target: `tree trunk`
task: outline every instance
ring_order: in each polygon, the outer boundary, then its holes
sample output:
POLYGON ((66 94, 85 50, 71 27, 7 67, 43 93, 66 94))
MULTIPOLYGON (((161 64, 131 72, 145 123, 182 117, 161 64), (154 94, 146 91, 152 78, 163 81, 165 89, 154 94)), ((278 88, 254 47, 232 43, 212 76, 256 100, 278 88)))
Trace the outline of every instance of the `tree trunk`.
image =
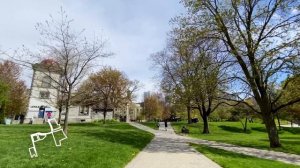
POLYGON ((281 125, 279 115, 278 111, 276 115, 277 119, 278 125, 279 130, 281 130, 281 125))
POLYGON ((6 104, 5 106, 5 101, 3 101, 0 106, 0 123, 4 123, 5 113, 5 108, 6 104))
POLYGON ((63 129, 66 135, 67 133, 68 135, 68 123, 69 109, 71 99, 72 87, 73 86, 69 86, 69 88, 66 104, 66 110, 65 114, 64 125, 63 129))
POLYGON ((208 120, 208 116, 207 116, 206 112, 204 112, 202 117, 204 126, 203 129, 203 134, 209 134, 208 120))
POLYGON ((103 118, 104 116, 103 123, 104 125, 106 122, 106 116, 107 110, 105 109, 103 113, 103 118))
POLYGON ((187 106, 188 120, 188 124, 189 124, 193 123, 191 121, 191 107, 189 106, 187 106))
POLYGON ((265 111, 262 113, 262 117, 267 131, 270 144, 270 147, 273 148, 279 147, 281 146, 279 137, 276 125, 274 119, 274 114, 273 116, 272 112, 265 111))
POLYGON ((115 117, 115 108, 113 108, 112 115, 112 119, 116 118, 115 117))
POLYGON ((245 122, 244 128, 244 132, 247 132, 247 125, 248 117, 246 117, 245 122))
POLYGON ((59 125, 61 122, 61 116, 62 110, 62 106, 59 106, 59 110, 58 123, 59 125))

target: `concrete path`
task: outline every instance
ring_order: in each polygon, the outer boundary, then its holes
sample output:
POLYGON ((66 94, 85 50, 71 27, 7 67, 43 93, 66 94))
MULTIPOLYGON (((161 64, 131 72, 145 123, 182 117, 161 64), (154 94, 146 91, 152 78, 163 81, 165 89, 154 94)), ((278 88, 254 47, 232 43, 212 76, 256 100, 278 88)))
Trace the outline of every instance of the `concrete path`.
POLYGON ((140 124, 136 123, 131 123, 131 125, 143 130, 148 131, 155 134, 155 138, 149 143, 147 147, 140 152, 125 168, 219 168, 221 167, 206 157, 190 147, 185 141, 182 141, 182 138, 174 133, 173 129, 170 126, 166 131, 163 123, 159 124, 162 126, 158 130, 154 130, 150 128, 140 124))
MULTIPOLYGON (((230 144, 223 143, 212 141, 198 139, 185 136, 176 135, 171 127, 169 127, 168 131, 164 131, 168 133, 164 135, 167 136, 167 137, 176 141, 176 143, 183 144, 192 143, 205 145, 216 148, 243 154, 256 157, 273 160, 279 161, 291 164, 300 165, 300 155, 290 154, 286 153, 267 150, 253 148, 247 147, 243 147, 230 144)), ((147 131, 158 134, 156 131, 148 127, 136 123, 132 123, 132 125, 144 130, 147 131)), ((161 130, 163 130, 161 127, 159 132, 164 132, 161 130)), ((160 136, 157 137, 161 137, 161 134, 160 136)))

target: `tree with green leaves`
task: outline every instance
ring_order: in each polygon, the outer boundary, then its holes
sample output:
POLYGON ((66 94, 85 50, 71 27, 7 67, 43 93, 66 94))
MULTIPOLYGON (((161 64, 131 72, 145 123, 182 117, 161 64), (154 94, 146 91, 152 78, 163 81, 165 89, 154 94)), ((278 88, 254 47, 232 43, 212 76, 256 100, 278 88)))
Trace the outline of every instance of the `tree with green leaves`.
POLYGON ((227 81, 225 78, 227 71, 226 72, 227 64, 227 58, 224 54, 217 52, 221 46, 213 40, 208 40, 204 38, 199 38, 195 37, 192 30, 174 29, 173 33, 169 41, 168 47, 163 51, 152 55, 152 59, 155 65, 160 69, 162 81, 161 86, 167 93, 171 94, 176 103, 180 103, 186 105, 189 116, 191 109, 197 109, 203 120, 204 127, 203 128, 203 134, 209 134, 208 121, 208 117, 218 106, 225 102, 219 101, 221 91, 226 88, 227 81))
POLYGON ((0 81, 0 123, 2 122, 4 118, 4 114, 7 100, 8 100, 8 89, 9 87, 2 81, 0 81))
MULTIPOLYGON (((270 147, 280 147, 281 145, 276 125, 273 117, 282 109, 300 101, 300 96, 280 104, 279 100, 282 95, 281 92, 274 97, 271 95, 274 85, 278 85, 278 78, 287 74, 291 74, 294 69, 296 69, 299 62, 300 26, 300 13, 298 9, 300 2, 293 0, 230 0, 226 1, 212 0, 184 0, 183 2, 188 11, 187 17, 181 17, 178 22, 184 29, 197 29, 198 33, 207 38, 219 40, 226 47, 226 51, 236 63, 231 74, 231 78, 236 80, 236 84, 231 91, 235 91, 234 96, 239 97, 234 99, 242 102, 244 98, 253 97, 259 107, 257 110, 248 104, 248 106, 261 115, 267 131, 270 143, 270 147)), ((283 85, 282 90, 287 88, 283 85)))
POLYGON ((21 70, 19 66, 15 63, 7 60, 1 63, 0 64, 0 112, 1 118, 6 117, 13 118, 17 115, 23 114, 24 116, 27 109, 27 104, 28 100, 26 87, 24 82, 20 78, 21 70))
POLYGON ((163 102, 162 102, 157 94, 153 94, 148 97, 145 98, 144 102, 143 113, 147 120, 150 121, 158 119, 162 119, 162 117, 167 117, 167 113, 166 115, 163 115, 163 112, 167 112, 165 108, 164 110, 163 102))
POLYGON ((93 74, 81 85, 77 94, 76 99, 83 105, 87 105, 91 106, 95 109, 103 112, 104 119, 103 122, 105 123, 108 110, 118 108, 124 107, 131 102, 134 95, 133 93, 138 89, 138 82, 129 80, 125 74, 118 70, 111 67, 104 67, 98 72, 93 74))
MULTIPOLYGON (((282 84, 283 86, 287 84, 285 83, 289 83, 285 87, 286 89, 284 90, 282 95, 279 101, 282 103, 285 103, 292 99, 296 99, 296 98, 300 97, 300 92, 299 94, 300 86, 300 76, 299 74, 295 74, 293 75, 288 77, 282 84)), ((284 114, 280 115, 292 123, 295 122, 300 121, 300 103, 296 103, 292 105, 285 108, 281 110, 283 113, 284 114)), ((278 115, 278 119, 279 121, 279 117, 278 115)))
MULTIPOLYGON (((180 65, 179 61, 184 61, 184 59, 180 60, 179 59, 179 58, 175 56, 173 58, 169 58, 172 56, 166 51, 162 51, 152 55, 152 59, 154 63, 155 66, 161 68, 162 78, 161 82, 161 86, 164 92, 170 95, 171 95, 172 99, 170 101, 176 104, 181 104, 185 106, 187 110, 187 117, 189 125, 191 122, 191 113, 192 107, 191 102, 192 100, 191 85, 189 80, 186 79, 188 78, 187 74, 189 74, 188 69, 183 67, 180 71, 178 69, 180 65)), ((183 51, 178 51, 179 53, 183 51)))

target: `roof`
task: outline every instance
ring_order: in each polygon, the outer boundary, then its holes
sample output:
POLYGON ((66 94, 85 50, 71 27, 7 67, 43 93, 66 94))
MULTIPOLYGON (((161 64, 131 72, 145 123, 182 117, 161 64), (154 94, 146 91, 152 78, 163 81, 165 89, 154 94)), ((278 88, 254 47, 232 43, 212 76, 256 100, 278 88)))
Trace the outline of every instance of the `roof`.
POLYGON ((55 72, 59 73, 60 69, 59 63, 56 61, 52 59, 45 59, 43 60, 39 63, 33 64, 32 66, 34 70, 45 71, 55 72))

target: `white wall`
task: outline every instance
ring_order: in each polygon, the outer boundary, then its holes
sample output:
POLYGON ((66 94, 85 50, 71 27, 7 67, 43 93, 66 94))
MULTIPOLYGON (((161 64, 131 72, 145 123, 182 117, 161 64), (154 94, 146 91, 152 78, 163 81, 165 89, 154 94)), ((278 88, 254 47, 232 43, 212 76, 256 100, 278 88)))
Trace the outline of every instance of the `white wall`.
MULTIPOLYGON (((34 71, 31 89, 31 92, 29 100, 28 111, 26 117, 25 116, 26 121, 29 121, 29 119, 34 118, 38 118, 39 110, 40 106, 45 106, 52 110, 52 117, 58 118, 58 108, 57 110, 56 105, 58 94, 58 84, 54 82, 51 82, 52 87, 48 88, 42 87, 42 81, 43 77, 48 76, 49 76, 56 81, 59 81, 60 76, 59 75, 54 73, 44 72, 36 70, 37 71, 34 71), (47 99, 43 99, 39 96, 41 91, 49 92, 50 94, 49 98, 47 99)), ((104 119, 103 114, 104 113, 94 113, 90 107, 88 115, 81 115, 80 112, 80 106, 71 106, 69 109, 69 122, 89 122, 93 120, 100 120, 104 119)), ((108 120, 113 118, 112 116, 112 112, 108 112, 106 118, 108 120)), ((64 115, 65 113, 63 110, 62 115, 62 119, 64 119, 64 115)))
POLYGON ((33 117, 37 119, 40 106, 45 106, 51 108, 53 112, 52 115, 56 117, 58 116, 58 111, 56 107, 57 98, 58 94, 57 86, 58 85, 53 82, 51 83, 52 87, 48 88, 45 88, 41 87, 42 81, 42 79, 44 76, 51 75, 51 77, 57 81, 59 80, 59 75, 57 74, 44 74, 48 72, 45 72, 35 71, 33 75, 32 85, 31 90, 29 101, 28 110, 26 117, 27 118, 31 118, 33 117), (42 91, 48 92, 51 94, 50 95, 49 99, 41 99, 40 96, 40 92, 42 91))

